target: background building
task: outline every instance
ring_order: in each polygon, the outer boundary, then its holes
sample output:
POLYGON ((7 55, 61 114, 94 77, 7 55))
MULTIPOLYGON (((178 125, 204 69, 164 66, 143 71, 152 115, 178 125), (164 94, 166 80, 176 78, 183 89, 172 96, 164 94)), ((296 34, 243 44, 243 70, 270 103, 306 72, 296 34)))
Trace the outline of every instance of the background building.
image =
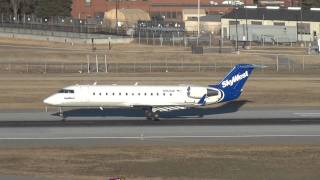
MULTIPOLYGON (((204 33, 210 33, 214 35, 220 35, 221 27, 221 16, 223 15, 215 14, 211 14, 209 15, 208 15, 200 17, 200 28, 203 34, 204 33)), ((190 18, 185 21, 185 31, 190 32, 196 32, 198 27, 198 22, 197 18, 190 18)))
POLYGON ((261 6, 281 6, 285 7, 300 6, 300 0, 258 0, 258 5, 261 6))
POLYGON ((258 0, 258 5, 261 6, 280 6, 287 7, 296 6, 300 6, 300 0, 258 0))
POLYGON ((113 9, 108 11, 105 13, 104 19, 107 25, 112 28, 116 28, 116 23, 118 23, 117 26, 123 28, 127 28, 134 27, 138 22, 139 21, 150 21, 150 17, 148 13, 140 9, 119 9, 116 13, 116 11, 117 10, 113 9))
POLYGON ((282 40, 283 42, 308 41, 312 41, 319 36, 320 30, 320 9, 302 10, 299 8, 282 8, 276 9, 258 8, 252 9, 240 8, 222 17, 221 21, 222 25, 222 36, 227 39, 236 40, 234 39, 242 40, 246 40, 246 36, 250 40, 264 39, 264 36, 273 41, 282 40))
MULTIPOLYGON (((183 21, 185 21, 189 19, 197 18, 198 16, 198 9, 186 9, 182 10, 183 21)), ((199 9, 199 15, 200 17, 205 16, 206 16, 206 13, 204 9, 199 9)))
MULTIPOLYGON (((161 17, 165 17, 165 21, 182 21, 182 13, 184 9, 196 9, 198 0, 129 0, 131 1, 125 0, 73 0, 72 12, 72 16, 76 18, 84 19, 91 18, 102 18, 104 13, 109 10, 118 8, 135 9, 141 9, 147 12, 154 18, 161 17)), ((224 14, 232 11, 233 7, 231 4, 227 5, 228 4, 222 3, 227 0, 201 0, 201 8, 205 10, 206 14, 219 13, 224 14)), ((244 4, 251 5, 253 4, 253 0, 241 0, 244 4)))

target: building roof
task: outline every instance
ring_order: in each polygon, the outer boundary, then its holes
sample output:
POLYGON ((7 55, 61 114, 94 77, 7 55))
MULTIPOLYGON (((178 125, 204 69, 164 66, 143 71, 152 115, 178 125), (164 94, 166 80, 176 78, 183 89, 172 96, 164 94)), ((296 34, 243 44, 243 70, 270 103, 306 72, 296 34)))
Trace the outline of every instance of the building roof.
MULTIPOLYGON (((221 22, 221 19, 222 15, 220 14, 208 14, 208 15, 200 17, 200 21, 207 22, 221 22)), ((188 18, 188 21, 197 21, 197 18, 188 18)))
POLYGON ((115 10, 117 9, 113 9, 105 13, 105 18, 108 19, 115 20, 117 17, 119 21, 122 21, 135 22, 139 20, 150 20, 150 17, 148 13, 140 9, 121 9, 115 10))
POLYGON ((230 13, 223 16, 222 18, 227 19, 245 19, 268 20, 272 20, 293 21, 301 21, 320 22, 320 11, 306 10, 301 10, 303 11, 298 10, 278 9, 274 9, 258 8, 254 9, 246 8, 248 9, 243 8, 239 8, 241 9, 236 9, 230 13))
POLYGON ((221 19, 222 15, 220 14, 208 14, 208 15, 201 17, 200 16, 200 21, 211 21, 216 22, 214 21, 221 22, 221 19))

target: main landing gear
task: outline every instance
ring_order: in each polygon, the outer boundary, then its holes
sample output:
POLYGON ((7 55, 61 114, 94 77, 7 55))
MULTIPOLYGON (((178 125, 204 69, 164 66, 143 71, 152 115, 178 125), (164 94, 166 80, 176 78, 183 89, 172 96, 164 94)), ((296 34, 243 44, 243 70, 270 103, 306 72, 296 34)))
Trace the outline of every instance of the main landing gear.
POLYGON ((145 115, 147 119, 148 120, 152 120, 157 121, 161 120, 159 119, 160 117, 160 111, 157 111, 153 112, 151 108, 149 109, 145 109, 145 115))

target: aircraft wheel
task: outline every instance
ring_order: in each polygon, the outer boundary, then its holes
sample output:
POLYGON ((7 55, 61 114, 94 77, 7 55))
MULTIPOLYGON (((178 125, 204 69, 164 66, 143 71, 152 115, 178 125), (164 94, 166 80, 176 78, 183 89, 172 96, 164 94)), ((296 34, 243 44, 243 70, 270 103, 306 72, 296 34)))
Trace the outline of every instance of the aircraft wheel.
POLYGON ((160 119, 160 111, 157 111, 153 113, 153 120, 155 121, 159 121, 160 119))
POLYGON ((61 117, 61 121, 65 122, 66 121, 66 117, 65 117, 64 113, 60 107, 59 113, 59 117, 61 117))
POLYGON ((145 111, 145 115, 147 119, 148 120, 152 120, 153 119, 153 115, 152 111, 148 110, 145 111))
POLYGON ((60 113, 59 116, 61 117, 61 121, 64 122, 66 121, 66 115, 65 117, 64 113, 60 113))

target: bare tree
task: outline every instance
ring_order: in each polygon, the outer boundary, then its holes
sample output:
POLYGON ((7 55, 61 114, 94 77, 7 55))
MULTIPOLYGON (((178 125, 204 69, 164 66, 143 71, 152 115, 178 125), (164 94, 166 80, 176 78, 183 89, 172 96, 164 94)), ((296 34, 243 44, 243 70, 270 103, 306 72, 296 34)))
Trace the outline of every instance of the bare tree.
POLYGON ((19 10, 22 15, 27 14, 32 14, 34 9, 35 1, 36 0, 21 0, 20 7, 20 9, 19 10))
POLYGON ((9 14, 10 12, 10 4, 8 0, 0 0, 0 13, 3 14, 9 14))
POLYGON ((22 0, 10 0, 10 2, 13 12, 15 18, 17 19, 18 17, 18 11, 20 7, 20 4, 22 0))

